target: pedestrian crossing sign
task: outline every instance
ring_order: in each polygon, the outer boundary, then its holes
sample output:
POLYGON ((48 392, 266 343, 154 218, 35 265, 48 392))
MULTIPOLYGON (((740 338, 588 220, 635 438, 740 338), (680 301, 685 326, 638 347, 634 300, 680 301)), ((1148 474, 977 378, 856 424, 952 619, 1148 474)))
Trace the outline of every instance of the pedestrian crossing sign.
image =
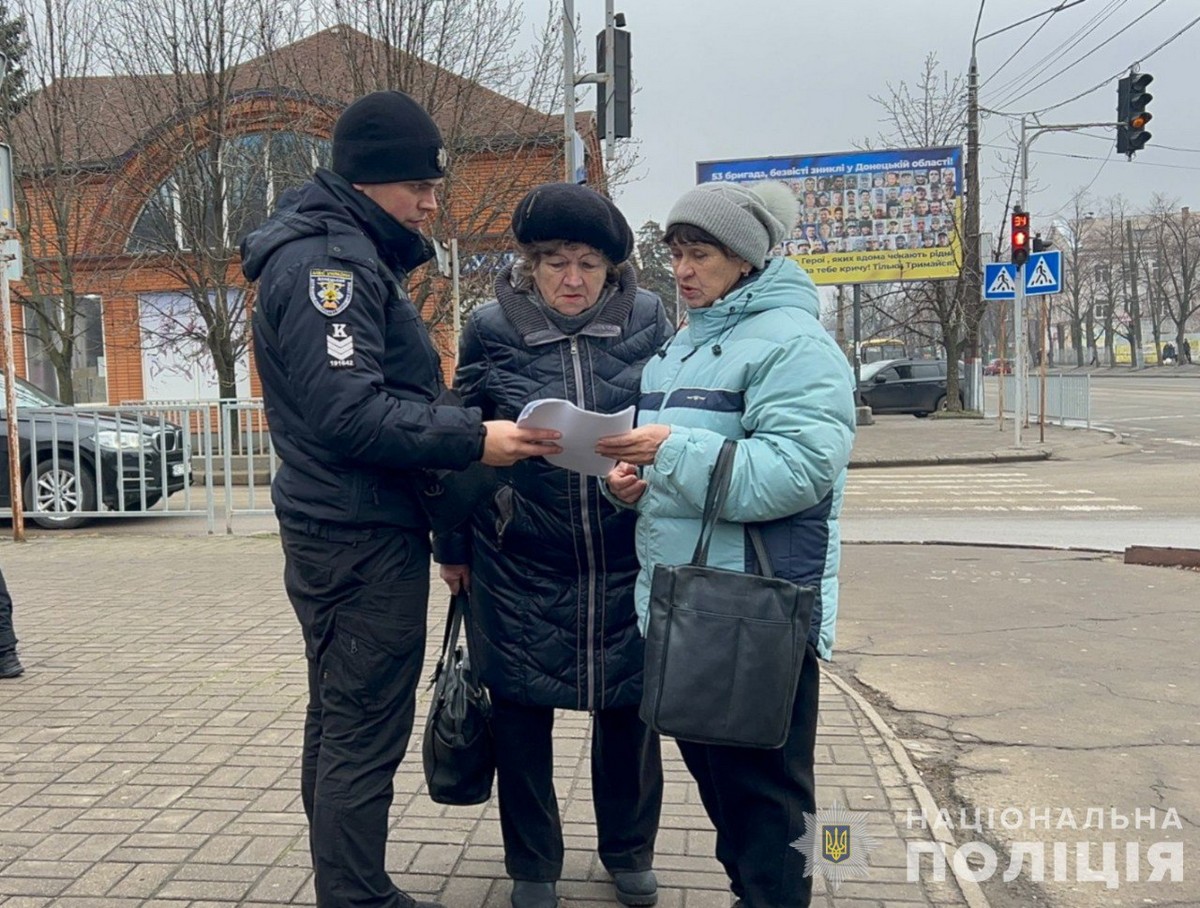
POLYGON ((988 300, 1015 300, 1016 280, 1016 266, 1010 263, 985 263, 985 269, 983 285, 983 299, 988 300))
POLYGON ((1061 289, 1061 252, 1056 250, 1032 253, 1025 265, 1025 295, 1029 296, 1059 293, 1061 289))

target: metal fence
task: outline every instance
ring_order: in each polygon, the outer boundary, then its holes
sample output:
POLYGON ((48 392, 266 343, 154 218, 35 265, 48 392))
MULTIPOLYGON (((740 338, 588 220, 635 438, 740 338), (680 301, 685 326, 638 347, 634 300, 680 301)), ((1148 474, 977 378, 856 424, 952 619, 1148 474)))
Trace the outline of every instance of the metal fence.
MULTIPOLYGON (((273 514, 269 490, 279 463, 266 427, 262 400, 132 402, 115 407, 90 405, 47 407, 18 407, 18 429, 25 515, 40 526, 69 528, 90 520, 152 515, 205 517, 210 534, 216 532, 219 511, 229 533, 235 514, 273 514)), ((0 516, 12 517, 12 501, 7 482, 0 482, 0 516)))
MULTIPOLYGON (((1081 425, 1091 428, 1090 409, 1090 373, 1076 374, 1051 373, 1046 376, 1045 397, 1045 415, 1047 420, 1057 421, 1059 425, 1081 425)), ((1027 379, 1026 386, 1028 398, 1026 408, 1029 420, 1038 420, 1041 415, 1042 395, 1041 376, 1033 372, 1027 379)), ((1004 415, 1011 415, 1015 412, 1016 390, 1016 375, 1005 375, 998 380, 1004 383, 1004 415)), ((986 416, 997 416, 998 401, 987 399, 983 411, 986 416)))

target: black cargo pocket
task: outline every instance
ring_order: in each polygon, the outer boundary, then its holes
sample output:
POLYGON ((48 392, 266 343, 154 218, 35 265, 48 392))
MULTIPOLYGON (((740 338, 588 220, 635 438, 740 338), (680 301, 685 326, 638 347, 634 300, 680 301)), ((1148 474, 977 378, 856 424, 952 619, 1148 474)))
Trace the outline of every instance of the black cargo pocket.
POLYGON ((394 616, 383 617, 376 613, 358 613, 339 610, 335 622, 334 640, 325 665, 327 673, 323 679, 329 692, 341 695, 365 712, 405 708, 404 699, 413 691, 421 669, 426 635, 424 615, 418 620, 407 620, 394 616))

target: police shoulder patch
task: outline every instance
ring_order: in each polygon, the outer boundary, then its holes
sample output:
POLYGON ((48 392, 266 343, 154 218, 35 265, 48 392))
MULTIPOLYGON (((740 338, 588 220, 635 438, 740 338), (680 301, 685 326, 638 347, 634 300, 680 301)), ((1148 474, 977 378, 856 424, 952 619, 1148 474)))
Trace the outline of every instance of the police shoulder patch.
POLYGON ((354 287, 354 277, 352 272, 344 270, 322 269, 311 269, 309 273, 309 297, 314 306, 323 314, 330 317, 338 315, 347 309, 352 302, 354 287))

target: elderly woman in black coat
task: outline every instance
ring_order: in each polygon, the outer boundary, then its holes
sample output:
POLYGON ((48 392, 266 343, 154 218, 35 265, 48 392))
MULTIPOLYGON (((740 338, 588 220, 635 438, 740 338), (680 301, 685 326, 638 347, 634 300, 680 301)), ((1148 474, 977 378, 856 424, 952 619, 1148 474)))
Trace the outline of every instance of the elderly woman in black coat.
MULTIPOLYGON (((552 731, 555 708, 586 710, 594 715, 591 760, 599 856, 613 878, 618 900, 627 905, 655 905, 658 887, 651 867, 662 798, 659 740, 639 719, 643 649, 632 598, 638 565, 634 549, 635 512, 615 508, 600 491, 599 480, 534 458, 504 470, 495 497, 474 515, 469 530, 437 539, 434 554, 451 589, 468 586, 472 660, 493 697, 500 818, 514 908, 555 908, 563 857, 562 831, 553 784, 552 731)), ((495 281, 497 299, 475 310, 464 327, 455 384, 466 406, 481 407, 485 418, 516 419, 529 401, 565 398, 583 409, 612 414, 637 403, 642 367, 672 332, 658 297, 638 288, 629 259, 634 239, 626 221, 610 200, 582 186, 558 183, 536 187, 519 203, 512 218, 519 256, 495 281)))

